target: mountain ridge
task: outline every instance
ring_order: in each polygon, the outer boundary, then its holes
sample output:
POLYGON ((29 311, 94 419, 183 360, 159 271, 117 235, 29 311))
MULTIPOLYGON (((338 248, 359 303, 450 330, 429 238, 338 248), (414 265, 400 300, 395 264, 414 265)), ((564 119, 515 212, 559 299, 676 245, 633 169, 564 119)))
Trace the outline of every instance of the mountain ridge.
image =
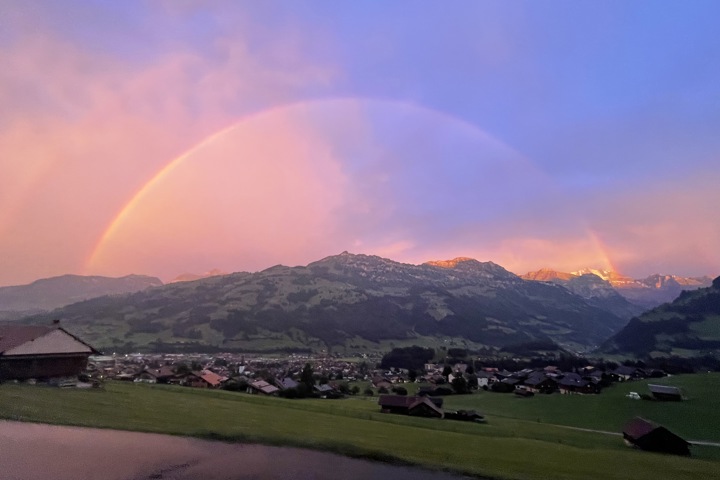
POLYGON ((694 277, 683 277, 675 275, 668 275, 654 274, 641 279, 634 279, 628 276, 612 271, 590 268, 585 268, 572 272, 560 272, 547 268, 536 271, 528 272, 520 277, 529 280, 552 282, 566 286, 574 279, 587 275, 593 275, 603 280, 619 294, 631 303, 643 309, 650 309, 673 300, 684 290, 690 290, 709 286, 713 280, 710 276, 694 277))
POLYGON ((101 346, 150 348, 152 343, 162 343, 165 347, 237 349, 244 348, 325 348, 356 345, 360 348, 374 342, 413 342, 423 338, 455 338, 478 344, 498 347, 538 339, 548 339, 580 349, 592 348, 621 328, 627 321, 560 286, 524 280, 496 264, 469 259, 441 261, 443 266, 430 264, 410 265, 376 256, 343 252, 302 266, 290 267, 279 265, 254 273, 243 272, 171 284, 122 296, 102 297, 71 305, 44 315, 30 316, 26 322, 42 322, 58 318, 101 346))
POLYGON ((151 287, 163 286, 163 282, 158 278, 149 276, 132 274, 121 277, 87 276, 71 274, 39 279, 24 285, 0 287, 0 311, 13 312, 48 310, 95 297, 105 295, 129 293, 151 287))

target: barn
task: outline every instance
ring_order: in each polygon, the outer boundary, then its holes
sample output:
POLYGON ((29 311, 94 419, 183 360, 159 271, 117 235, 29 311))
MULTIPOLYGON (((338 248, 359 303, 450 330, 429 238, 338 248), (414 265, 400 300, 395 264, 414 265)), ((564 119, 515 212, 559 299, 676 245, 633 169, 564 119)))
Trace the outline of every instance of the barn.
POLYGON ((438 404, 442 405, 442 399, 432 399, 428 397, 418 396, 384 395, 380 395, 378 402, 383 413, 391 413, 415 416, 432 417, 443 418, 444 414, 443 410, 438 404))
POLYGON ((643 450, 681 455, 690 455, 689 447, 690 443, 661 426, 640 417, 636 417, 627 424, 623 431, 623 436, 626 443, 643 450))
POLYGON ((662 385, 649 384, 648 387, 652 395, 656 400, 669 401, 683 401, 683 396, 682 392, 678 387, 662 385))
POLYGON ((38 325, 0 325, 0 381, 33 379, 44 380, 59 377, 73 377, 83 372, 87 365, 88 356, 100 353, 91 346, 62 328, 56 321, 53 325, 44 326, 38 325))

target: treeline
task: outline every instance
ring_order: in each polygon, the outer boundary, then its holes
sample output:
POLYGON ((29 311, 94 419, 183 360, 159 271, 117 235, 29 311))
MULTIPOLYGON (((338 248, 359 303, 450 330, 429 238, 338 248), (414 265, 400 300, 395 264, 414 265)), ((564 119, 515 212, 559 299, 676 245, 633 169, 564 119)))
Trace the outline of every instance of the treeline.
POLYGON ((405 347, 395 348, 383 356, 380 364, 381 368, 401 368, 409 370, 423 370, 425 364, 432 361, 435 356, 435 351, 431 348, 425 348, 417 346, 405 347))

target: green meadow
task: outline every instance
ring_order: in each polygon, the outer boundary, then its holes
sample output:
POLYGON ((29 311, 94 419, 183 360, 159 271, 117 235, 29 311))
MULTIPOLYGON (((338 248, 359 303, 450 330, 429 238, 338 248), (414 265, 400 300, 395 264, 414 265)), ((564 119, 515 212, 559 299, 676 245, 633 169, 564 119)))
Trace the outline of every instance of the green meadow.
POLYGON ((382 414, 378 409, 376 397, 357 397, 340 400, 291 400, 254 396, 238 393, 165 386, 108 382, 103 389, 84 390, 8 384, 0 385, 0 418, 14 420, 163 433, 231 441, 295 446, 330 451, 355 457, 409 464, 490 478, 525 479, 557 478, 564 479, 593 479, 720 478, 720 448, 694 446, 692 459, 644 452, 625 447, 619 436, 570 429, 566 426, 617 431, 626 420, 639 413, 690 439, 720 442, 720 415, 712 407, 715 393, 720 390, 720 374, 700 374, 663 379, 663 383, 678 385, 686 390, 690 400, 679 404, 629 400, 623 396, 629 391, 646 392, 646 381, 617 385, 598 396, 538 395, 532 398, 516 398, 512 395, 485 392, 446 398, 446 408, 474 408, 486 414, 489 423, 480 424, 382 414))

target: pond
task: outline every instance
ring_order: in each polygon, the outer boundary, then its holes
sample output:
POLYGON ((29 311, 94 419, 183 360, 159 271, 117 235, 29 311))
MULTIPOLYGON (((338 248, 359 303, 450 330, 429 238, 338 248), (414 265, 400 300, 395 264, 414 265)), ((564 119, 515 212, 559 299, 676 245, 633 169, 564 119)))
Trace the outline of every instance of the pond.
POLYGON ((2 469, 0 476, 4 480, 74 480, 93 479, 116 480, 169 480, 202 479, 206 480, 283 479, 313 480, 385 478, 395 480, 456 480, 464 477, 410 467, 399 466, 348 458, 333 454, 302 449, 244 444, 234 444, 155 434, 0 421, 0 454, 2 469))

